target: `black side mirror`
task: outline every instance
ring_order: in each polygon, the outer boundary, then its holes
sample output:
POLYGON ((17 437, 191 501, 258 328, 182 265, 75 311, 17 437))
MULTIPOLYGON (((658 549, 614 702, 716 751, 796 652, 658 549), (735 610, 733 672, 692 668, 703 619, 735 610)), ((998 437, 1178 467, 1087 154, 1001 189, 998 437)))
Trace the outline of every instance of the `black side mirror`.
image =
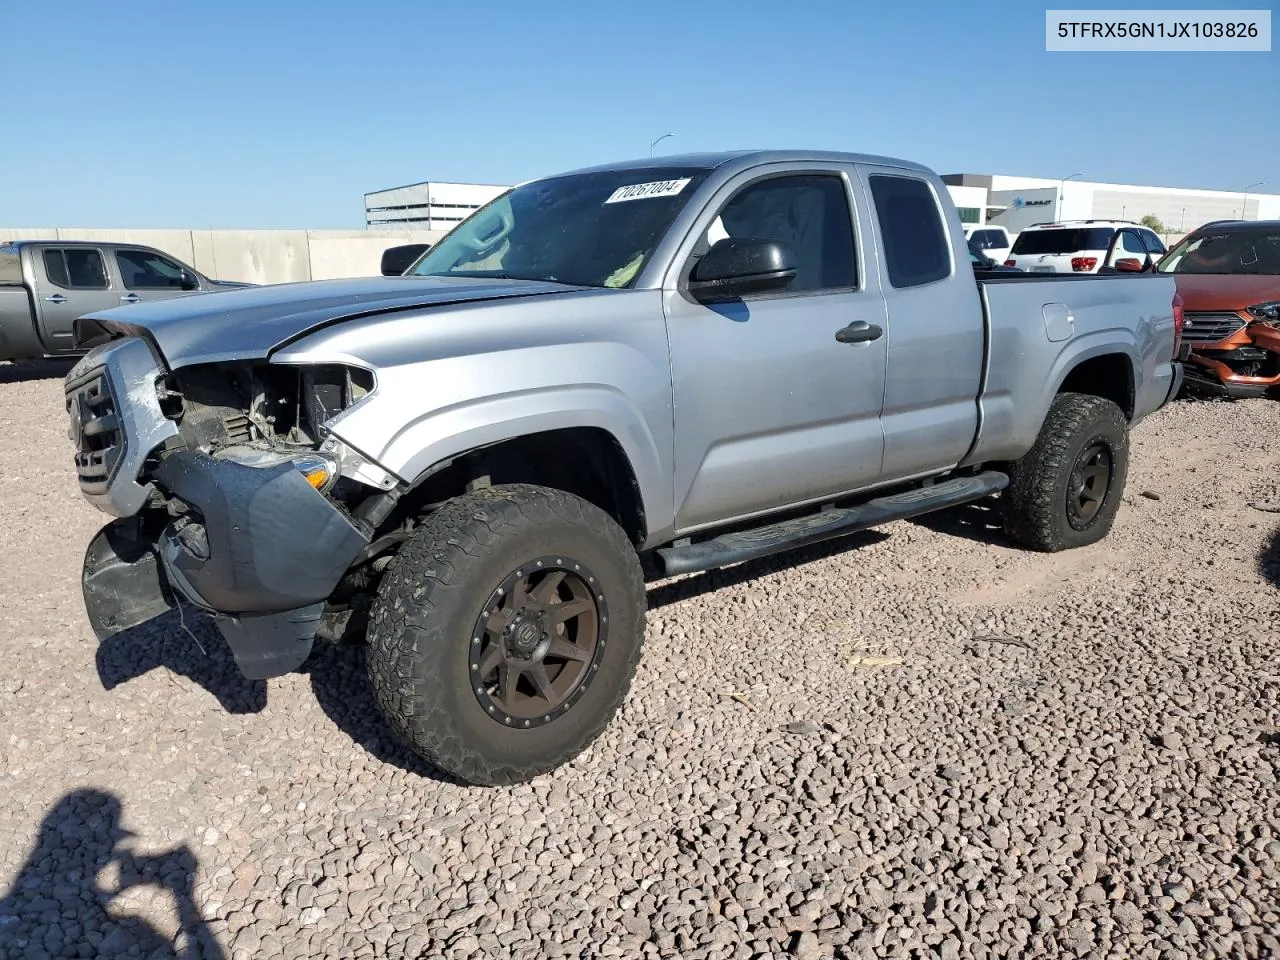
POLYGON ((694 267, 688 285, 691 296, 700 301, 737 298, 744 295, 781 290, 791 283, 797 274, 797 265, 794 253, 787 245, 774 241, 739 238, 724 238, 713 245, 694 267))
POLYGON ((427 243, 415 243, 387 248, 382 255, 380 268, 382 276, 401 276, 432 246, 427 243))
POLYGON ((181 289, 185 291, 190 291, 199 289, 199 280, 191 271, 184 269, 181 274, 180 285, 181 289))

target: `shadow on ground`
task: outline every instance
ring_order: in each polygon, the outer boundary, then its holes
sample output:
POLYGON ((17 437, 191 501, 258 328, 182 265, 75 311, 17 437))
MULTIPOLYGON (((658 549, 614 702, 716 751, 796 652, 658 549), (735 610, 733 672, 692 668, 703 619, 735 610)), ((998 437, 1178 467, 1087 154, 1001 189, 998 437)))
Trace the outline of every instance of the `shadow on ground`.
POLYGON ((421 777, 454 784, 459 782, 436 768, 404 746, 383 720, 377 708, 365 669, 363 644, 322 642, 317 641, 310 657, 300 670, 309 677, 318 704, 331 721, 350 738, 379 760, 421 777))
POLYGON ((1001 507, 997 498, 996 497, 922 515, 907 521, 935 532, 964 538, 986 545, 996 545, 1009 546, 1009 541, 1003 531, 1001 507))
MULTIPOLYGON (((161 667, 189 679, 214 696, 225 711, 234 714, 258 713, 267 706, 268 681, 246 679, 238 668, 223 638, 211 621, 200 612, 185 608, 168 612, 142 626, 114 636, 99 645, 96 659, 99 678, 107 691, 161 667)), ((362 644, 316 641, 311 655, 298 671, 308 676, 318 704, 338 728, 378 759, 417 775, 447 782, 455 782, 400 744, 378 713, 364 667, 362 644)))
POLYGON ((0 902, 0 956, 30 960, 67 957, 186 957, 222 960, 225 956, 195 905, 192 886, 197 867, 196 856, 184 846, 156 855, 140 855, 130 849, 129 842, 135 835, 122 828, 122 801, 108 792, 82 788, 65 795, 46 814, 33 849, 0 902), (125 912, 117 898, 146 886, 169 895, 178 932, 172 940, 147 920, 125 912))
POLYGON ((768 574, 790 570, 808 563, 820 561, 888 539, 888 535, 878 530, 867 530, 730 567, 692 575, 686 578, 650 588, 648 592, 648 605, 651 610, 749 581, 768 574))
POLYGON ((1270 543, 1259 556, 1259 570, 1263 577, 1274 586, 1280 587, 1280 527, 1273 533, 1270 543))
POLYGON ((63 360, 19 361, 7 363, 0 363, 0 384, 5 384, 52 379, 63 379, 74 365, 75 359, 63 360))
POLYGON ((224 709, 233 714, 255 713, 264 709, 267 701, 267 686, 265 682, 247 680, 235 664, 229 649, 214 625, 204 616, 189 608, 173 610, 142 625, 107 639, 97 648, 96 665, 103 688, 109 690, 160 667, 164 667, 191 680, 213 695, 224 709))
MULTIPOLYGON (((228 713, 256 713, 266 708, 267 682, 245 680, 216 629, 204 616, 187 609, 181 617, 176 609, 146 624, 105 641, 98 647, 97 664, 101 681, 108 690, 161 666, 195 682, 214 696, 228 713)), ((317 641, 310 657, 299 670, 309 678, 318 705, 336 726, 378 760, 419 776, 447 783, 458 782, 405 747, 387 726, 377 708, 365 670, 363 644, 317 641)), ((884 541, 889 535, 879 530, 868 530, 727 568, 694 575, 648 589, 648 606, 654 609, 884 541)), ((957 529, 982 526, 981 519, 956 519, 957 529)))

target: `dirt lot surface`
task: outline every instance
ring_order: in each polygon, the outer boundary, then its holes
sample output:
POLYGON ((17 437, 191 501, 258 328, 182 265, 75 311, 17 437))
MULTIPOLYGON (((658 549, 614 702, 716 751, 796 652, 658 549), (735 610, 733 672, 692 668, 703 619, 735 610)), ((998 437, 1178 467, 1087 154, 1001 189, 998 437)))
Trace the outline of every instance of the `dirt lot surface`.
POLYGON ((1097 547, 1048 557, 1011 550, 978 508, 885 528, 842 544, 650 589, 649 644, 627 707, 597 744, 568 768, 520 788, 483 790, 444 782, 392 742, 375 716, 357 648, 323 649, 299 672, 265 684, 243 681, 208 625, 170 623, 129 644, 96 645, 82 613, 78 579, 82 549, 103 518, 79 499, 71 469, 57 371, 0 366, 0 934, 0 957, 124 956, 293 957, 985 957, 990 956, 1259 957, 1280 955, 1280 587, 1279 513, 1280 505, 1280 403, 1177 403, 1136 430, 1128 494, 1112 538, 1097 547))

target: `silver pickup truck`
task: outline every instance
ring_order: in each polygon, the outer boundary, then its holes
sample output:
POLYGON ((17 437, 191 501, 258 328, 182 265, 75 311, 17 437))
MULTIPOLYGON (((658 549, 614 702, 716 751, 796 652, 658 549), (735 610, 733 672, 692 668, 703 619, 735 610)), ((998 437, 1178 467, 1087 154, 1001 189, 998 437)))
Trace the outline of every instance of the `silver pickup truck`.
POLYGON ((262 678, 298 668, 319 633, 367 638, 367 670, 387 723, 421 755, 462 780, 487 784, 523 781, 570 760, 603 730, 626 693, 641 653, 648 578, 703 571, 998 494, 1008 537, 1030 549, 1056 552, 1106 537, 1122 500, 1132 427, 1178 391, 1181 309, 1171 277, 1148 273, 1071 277, 974 271, 956 210, 938 176, 918 164, 871 156, 784 150, 683 156, 597 167, 522 184, 470 216, 399 277, 294 284, 108 311, 78 320, 79 341, 93 348, 65 378, 76 468, 84 495, 114 519, 88 547, 82 576, 88 615, 100 638, 123 632, 183 601, 213 616, 244 674, 262 678))
POLYGON ((17 241, 0 244, 0 361, 70 355, 83 352, 73 341, 73 321, 86 313, 177 296, 241 288, 250 284, 211 280, 167 254, 150 247, 124 243, 71 241, 17 241))

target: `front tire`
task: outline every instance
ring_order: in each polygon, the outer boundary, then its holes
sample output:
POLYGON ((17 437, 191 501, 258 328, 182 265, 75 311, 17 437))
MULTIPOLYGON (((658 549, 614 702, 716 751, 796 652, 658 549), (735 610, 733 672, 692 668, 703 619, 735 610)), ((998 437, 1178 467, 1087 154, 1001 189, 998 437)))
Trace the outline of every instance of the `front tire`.
POLYGON ((647 604, 638 553, 616 522, 593 504, 558 490, 519 483, 482 489, 454 499, 426 518, 387 569, 371 612, 367 665, 376 703, 389 725, 413 750, 443 771, 472 784, 499 785, 529 780, 571 760, 600 735, 625 697, 641 653, 647 604))
POLYGON ((1114 402, 1100 397, 1067 392, 1055 397, 1034 447, 1022 458, 1011 465, 1010 484, 1003 495, 1005 533, 1022 547, 1045 552, 1056 552, 1096 543, 1108 535, 1117 514, 1127 475, 1129 443, 1127 418, 1114 402))

